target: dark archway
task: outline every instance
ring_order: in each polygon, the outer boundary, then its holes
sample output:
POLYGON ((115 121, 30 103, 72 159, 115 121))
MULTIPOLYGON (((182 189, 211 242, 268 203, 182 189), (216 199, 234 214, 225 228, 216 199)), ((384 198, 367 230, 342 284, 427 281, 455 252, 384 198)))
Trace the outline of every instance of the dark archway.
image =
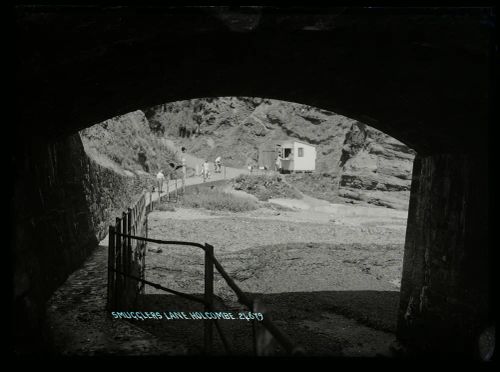
POLYGON ((475 141, 463 132, 469 123, 485 124, 488 117, 488 94, 490 70, 488 30, 480 23, 484 20, 481 10, 450 11, 353 9, 325 11, 319 9, 306 12, 300 10, 256 9, 245 17, 259 20, 253 29, 231 30, 231 23, 212 9, 87 8, 67 10, 23 8, 19 10, 17 47, 19 106, 30 101, 30 110, 18 110, 23 122, 37 122, 33 112, 52 114, 51 125, 39 129, 48 137, 63 136, 111 117, 158 104, 197 97, 240 96, 266 97, 321 107, 364 122, 406 143, 420 153, 450 150, 463 151, 462 144, 469 148, 475 141))
MULTIPOLYGON (((50 151, 53 141, 64 139, 81 129, 114 116, 165 102, 201 97, 234 96, 258 96, 308 104, 360 120, 402 141, 417 151, 409 214, 403 277, 399 337, 407 343, 437 351, 458 351, 475 354, 477 334, 491 319, 489 292, 488 201, 488 129, 490 84, 492 73, 492 37, 488 9, 385 9, 375 8, 320 9, 288 9, 251 7, 242 9, 202 8, 69 8, 18 7, 16 23, 16 68, 18 133, 16 191, 15 277, 35 281, 46 269, 42 263, 26 263, 22 251, 31 249, 21 235, 33 216, 47 216, 47 204, 38 203, 36 208, 26 205, 26 195, 37 200, 40 186, 50 178, 56 151, 50 151), (27 184, 24 173, 34 172, 37 176, 32 184, 27 184), (32 264, 37 270, 25 269, 32 264)), ((29 297, 30 285, 23 281, 23 289, 14 291, 19 298, 29 297)), ((59 185, 64 191, 71 187, 63 183, 59 185)), ((34 296, 38 302, 44 299, 45 295, 34 296)), ((49 207, 58 203, 48 200, 49 207)))

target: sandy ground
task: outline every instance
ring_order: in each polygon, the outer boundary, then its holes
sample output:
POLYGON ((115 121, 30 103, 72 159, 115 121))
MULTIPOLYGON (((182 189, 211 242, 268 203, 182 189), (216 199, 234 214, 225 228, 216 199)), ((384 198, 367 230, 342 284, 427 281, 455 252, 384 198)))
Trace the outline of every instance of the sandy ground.
MULTIPOLYGON (((307 197, 301 200, 274 199, 269 202, 291 209, 281 210, 267 206, 251 212, 234 213, 178 208, 173 212, 152 212, 149 217, 149 236, 156 239, 189 241, 213 244, 217 258, 242 290, 262 298, 276 324, 311 355, 350 356, 388 356, 388 345, 393 341, 398 303, 407 212, 378 207, 368 207, 334 204, 307 197)), ((203 293, 203 253, 195 248, 149 244, 147 256, 147 279, 176 290, 199 294, 203 293)), ((152 324, 142 323, 142 327, 162 338, 180 338, 194 354, 201 350, 201 322, 185 320, 152 324)), ((197 307, 149 287, 142 306, 153 310, 164 311, 181 311, 197 307)), ((222 326, 229 335, 238 353, 251 353, 251 326, 242 322, 222 321, 222 326)), ((221 308, 243 310, 221 276, 215 275, 215 290, 221 308)))

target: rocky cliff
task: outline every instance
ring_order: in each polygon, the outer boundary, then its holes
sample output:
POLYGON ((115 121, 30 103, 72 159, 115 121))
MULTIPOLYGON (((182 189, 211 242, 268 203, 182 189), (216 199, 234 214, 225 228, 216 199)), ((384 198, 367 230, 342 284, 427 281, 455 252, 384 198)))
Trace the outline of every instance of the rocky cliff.
POLYGON ((226 165, 241 167, 258 160, 258 147, 268 141, 292 137, 315 145, 317 149, 316 170, 333 184, 328 188, 343 199, 353 203, 367 203, 401 209, 407 209, 411 179, 412 164, 415 152, 399 141, 369 126, 352 119, 324 110, 295 103, 259 98, 237 97, 198 99, 169 103, 144 110, 152 130, 159 135, 175 139, 177 143, 184 146, 193 154, 211 160, 221 155, 226 165))
POLYGON ((110 119, 84 129, 80 133, 87 155, 95 162, 122 175, 131 176, 137 175, 147 177, 157 173, 160 168, 167 172, 169 162, 177 162, 176 154, 169 150, 159 136, 157 131, 151 129, 148 121, 142 111, 139 110, 110 119))
POLYGON ((293 103, 261 98, 233 97, 199 99, 163 104, 144 111, 153 130, 163 135, 175 138, 193 154, 211 160, 218 156, 222 156, 227 166, 241 167, 258 160, 258 146, 267 141, 292 137, 318 146, 317 170, 325 172, 337 172, 345 135, 355 121, 337 114, 308 106, 293 103))
POLYGON ((352 200, 365 202, 397 209, 407 209, 409 200, 413 160, 416 154, 413 150, 391 137, 362 123, 357 122, 353 124, 345 139, 340 160, 341 173, 339 179, 339 196, 352 200))

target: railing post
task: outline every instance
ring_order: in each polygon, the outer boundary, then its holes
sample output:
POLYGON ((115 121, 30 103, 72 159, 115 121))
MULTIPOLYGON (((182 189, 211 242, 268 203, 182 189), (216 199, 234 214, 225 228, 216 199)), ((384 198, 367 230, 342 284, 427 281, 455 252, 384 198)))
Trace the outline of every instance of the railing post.
MULTIPOLYGON (((115 259, 115 269, 120 272, 122 271, 122 247, 121 249, 122 241, 122 237, 118 235, 114 235, 116 236, 115 245, 116 252, 115 259)), ((118 310, 121 306, 120 300, 122 296, 122 286, 123 278, 121 274, 117 273, 116 274, 115 287, 115 291, 114 295, 115 299, 115 309, 118 310)), ((116 217, 115 229, 116 227, 116 233, 120 234, 123 232, 121 224, 121 219, 116 217)))
MULTIPOLYGON (((255 355, 257 356, 258 355, 257 336, 257 326, 255 318, 254 320, 253 318, 251 322, 252 324, 252 343, 254 354, 255 355)), ((252 311, 254 312, 253 308, 252 311)))
MULTIPOLYGON (((121 267, 120 271, 128 275, 127 268, 127 260, 128 262, 127 252, 128 238, 122 237, 121 244, 121 264, 120 262, 121 267)), ((122 276, 122 287, 120 291, 120 299, 121 307, 127 306, 128 285, 129 279, 127 276, 122 276)), ((121 225, 121 234, 127 234, 128 216, 125 212, 122 212, 121 225)))
MULTIPOLYGON (((147 242, 142 242, 141 245, 140 251, 142 252, 141 263, 141 279, 145 280, 146 266, 146 258, 147 246, 147 242)), ((144 221, 141 220, 141 224, 143 224, 141 227, 141 233, 142 231, 147 239, 148 235, 148 224, 147 226, 148 217, 147 213, 144 212, 144 213, 143 217, 144 221)), ((145 287, 143 284, 141 288, 141 293, 144 294, 145 292, 145 287)))
POLYGON ((107 297, 107 305, 108 311, 116 310, 115 297, 115 283, 116 285, 115 278, 116 278, 115 273, 113 270, 115 267, 115 230, 114 226, 109 226, 108 245, 108 274, 107 297))
MULTIPOLYGON (((146 196, 145 193, 141 199, 140 207, 137 216, 137 224, 136 229, 139 233, 147 238, 147 218, 148 214, 146 208, 146 196)), ((145 264, 146 246, 147 242, 142 242, 138 241, 137 244, 137 249, 141 254, 139 258, 141 261, 141 274, 140 276, 144 281, 145 277, 145 264)), ((143 294, 145 293, 145 288, 144 283, 142 283, 140 293, 143 294)))
MULTIPOLYGON (((255 352, 257 356, 269 356, 274 354, 274 347, 275 341, 273 335, 264 327, 253 320, 253 331, 255 352)), ((258 298, 254 298, 252 302, 252 306, 251 310, 255 313, 261 313, 264 317, 269 318, 266 307, 258 298)))
MULTIPOLYGON (((213 304, 213 292, 214 270, 214 264, 212 259, 214 250, 212 245, 205 243, 205 291, 204 295, 205 305, 205 311, 212 312, 213 304)), ((210 355, 212 351, 213 330, 213 326, 212 321, 207 319, 208 320, 204 320, 204 349, 206 355, 210 355)))
MULTIPOLYGON (((127 274, 131 274, 132 264, 132 239, 127 237, 126 252, 125 271, 127 274)), ((132 209, 128 207, 127 214, 126 223, 126 227, 127 235, 132 235, 132 226, 133 220, 132 209)), ((128 295, 132 289, 135 283, 127 277, 127 284, 126 288, 127 294, 127 299, 129 299, 128 295)), ((131 305, 127 303, 127 306, 131 305)))

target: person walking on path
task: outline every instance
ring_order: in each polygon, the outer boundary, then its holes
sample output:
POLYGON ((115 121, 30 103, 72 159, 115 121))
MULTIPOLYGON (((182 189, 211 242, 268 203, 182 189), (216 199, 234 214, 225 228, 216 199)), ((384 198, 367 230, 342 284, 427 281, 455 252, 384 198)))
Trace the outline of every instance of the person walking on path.
POLYGON ((181 161, 183 177, 185 180, 187 172, 186 163, 186 156, 185 158, 186 148, 184 147, 182 147, 181 152, 181 161))
POLYGON ((282 163, 281 161, 282 159, 280 155, 278 155, 276 161, 276 171, 280 172, 281 174, 282 163))
POLYGON ((156 177, 157 179, 158 189, 159 194, 160 196, 163 190, 163 184, 165 177, 161 169, 160 169, 156 177))
POLYGON ((209 179, 209 165, 207 160, 205 160, 202 166, 203 183, 204 182, 205 182, 208 177, 209 179))
POLYGON ((221 173, 221 158, 219 155, 215 160, 215 168, 214 172, 217 173, 221 173))
POLYGON ((185 190, 185 182, 187 174, 186 159, 185 155, 186 149, 185 147, 182 147, 181 152, 181 157, 182 175, 182 191, 184 194, 185 190))

